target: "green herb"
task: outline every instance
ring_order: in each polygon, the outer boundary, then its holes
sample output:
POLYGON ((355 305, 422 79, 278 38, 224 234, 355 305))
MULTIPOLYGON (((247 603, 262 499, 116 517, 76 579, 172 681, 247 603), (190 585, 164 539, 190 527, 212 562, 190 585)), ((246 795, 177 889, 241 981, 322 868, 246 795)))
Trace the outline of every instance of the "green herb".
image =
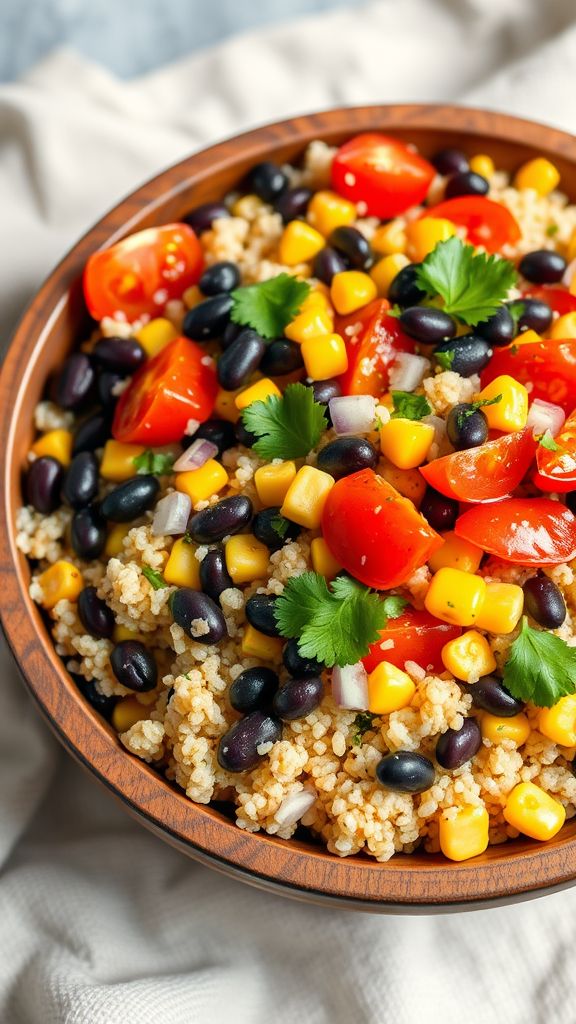
POLYGON ((555 223, 549 223, 546 228, 546 235, 549 237, 555 237, 559 230, 559 225, 555 223))
POLYGON ((457 415, 458 428, 462 428, 464 421, 474 414, 477 411, 484 407, 498 404, 502 399, 502 394, 500 394, 491 399, 479 400, 473 403, 469 403, 467 408, 459 411, 457 415))
POLYGON ((507 304, 507 308, 514 322, 514 334, 518 334, 518 324, 525 311, 525 302, 522 300, 515 300, 507 304))
POLYGON ((357 714, 351 727, 351 742, 353 746, 360 746, 364 735, 367 731, 371 730, 374 721, 377 716, 369 712, 361 712, 357 714))
POLYGON ((399 318, 402 313, 402 309, 398 304, 394 304, 391 308, 387 310, 387 315, 395 318, 399 318))
POLYGON ((260 283, 239 288, 232 292, 233 305, 230 317, 234 323, 251 327, 265 338, 274 338, 282 335, 286 326, 294 319, 310 291, 310 285, 285 272, 275 277, 260 283))
POLYGON ((290 520, 278 513, 273 516, 270 522, 271 527, 278 537, 283 540, 285 538, 290 525, 290 520))
POLYGON ((530 628, 524 616, 521 633, 511 646, 509 657, 504 668, 503 679, 504 685, 513 696, 523 701, 528 701, 539 707, 552 707, 561 697, 576 692, 576 648, 568 646, 566 642, 552 632, 530 628))
POLYGON ((151 585, 155 591, 168 586, 160 572, 147 565, 142 565, 142 573, 151 585))
POLYGON ((388 595, 382 601, 387 618, 388 619, 395 619, 402 615, 405 608, 409 603, 406 599, 398 595, 388 595))
POLYGON ((189 544, 193 544, 194 543, 193 539, 191 535, 188 531, 186 531, 182 538, 183 543, 189 544))
POLYGON ((456 353, 452 349, 447 351, 437 351, 434 353, 434 357, 439 365, 445 370, 448 371, 452 370, 452 366, 456 353))
POLYGON ((537 436, 536 439, 539 445, 548 450, 554 452, 559 450, 560 446, 556 442, 552 436, 549 430, 537 436))
POLYGON ((391 418, 402 418, 412 420, 420 420, 425 416, 432 414, 432 409, 427 400, 424 396, 402 391, 391 391, 391 396, 393 401, 394 411, 391 418))
POLYGON ((264 401, 255 401, 243 411, 242 417, 245 428, 257 436, 258 440, 253 446, 254 451, 262 458, 270 460, 275 458, 288 459, 305 457, 317 444, 328 425, 324 406, 314 401, 313 390, 299 383, 289 384, 282 396, 270 396, 264 401))
POLYGON ((431 297, 442 297, 444 311, 455 316, 466 324, 473 326, 488 319, 495 314, 511 287, 515 284, 517 277, 515 268, 511 262, 493 255, 477 254, 473 246, 464 243, 456 236, 437 244, 418 269, 415 283, 431 297))
POLYGON ((133 462, 138 474, 148 474, 163 475, 171 473, 174 461, 174 455, 166 453, 155 453, 152 449, 147 449, 141 455, 134 457, 133 462))
POLYGON ((511 348, 510 349, 510 354, 514 356, 516 355, 520 347, 516 344, 512 344, 511 348))

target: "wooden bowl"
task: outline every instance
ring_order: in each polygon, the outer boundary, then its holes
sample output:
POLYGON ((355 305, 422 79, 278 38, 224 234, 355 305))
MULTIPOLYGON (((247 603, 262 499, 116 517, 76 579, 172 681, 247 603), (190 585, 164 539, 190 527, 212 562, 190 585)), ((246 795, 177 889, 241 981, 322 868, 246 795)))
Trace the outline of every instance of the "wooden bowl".
POLYGON ((0 449, 4 454, 0 516, 0 558, 2 618, 7 638, 31 694, 66 748, 107 787, 152 831, 196 860, 262 888, 304 899, 357 909, 404 913, 467 908, 511 901, 568 887, 576 876, 576 818, 547 845, 521 839, 490 848, 484 855, 459 865, 426 853, 398 855, 384 865, 361 855, 341 860, 317 845, 243 832, 215 808, 194 804, 147 765, 124 751, 111 727, 85 702, 60 661, 38 610, 28 595, 29 566, 15 545, 15 511, 22 501, 20 479, 32 435, 33 410, 44 389, 46 379, 81 335, 86 317, 80 289, 81 272, 89 254, 140 228, 177 220, 195 205, 220 197, 237 183, 250 166, 264 159, 287 161, 297 158, 311 140, 319 138, 336 145, 359 131, 385 130, 430 155, 444 146, 457 146, 469 153, 490 153, 498 167, 512 170, 528 158, 543 154, 554 162, 562 175, 562 187, 576 199, 576 139, 559 131, 504 115, 450 106, 409 106, 347 108, 295 118, 252 131, 196 154, 169 169, 126 198, 85 235, 48 278, 26 312, 15 335, 2 372, 0 399, 0 449))

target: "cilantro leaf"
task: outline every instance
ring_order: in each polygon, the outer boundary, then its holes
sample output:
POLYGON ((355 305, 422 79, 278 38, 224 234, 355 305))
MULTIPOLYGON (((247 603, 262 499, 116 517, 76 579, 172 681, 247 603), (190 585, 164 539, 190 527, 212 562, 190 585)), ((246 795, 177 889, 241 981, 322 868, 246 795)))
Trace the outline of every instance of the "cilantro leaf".
POLYGON ((406 599, 398 595, 388 595, 383 600, 384 608, 386 613, 387 619, 394 619, 402 615, 404 609, 409 603, 406 599))
POLYGON ((146 449, 142 454, 134 458, 133 462, 138 474, 148 474, 163 475, 171 473, 174 461, 174 455, 166 453, 157 453, 150 449, 146 449))
POLYGON ((488 319, 497 312, 498 308, 517 279, 516 270, 511 262, 493 255, 477 253, 472 245, 465 244, 456 236, 437 244, 417 269, 416 284, 430 296, 441 296, 444 311, 457 317, 467 324, 473 326, 488 319))
POLYGON ((281 336, 286 326, 294 319, 310 291, 310 285, 287 273, 282 274, 263 282, 235 289, 232 293, 233 305, 230 317, 235 324, 253 327, 263 338, 275 338, 281 336))
POLYGON ((502 399, 502 394, 500 394, 491 399, 484 399, 469 403, 466 408, 460 410, 457 414, 457 422, 459 429, 461 429, 465 420, 484 407, 498 404, 502 399))
POLYGON ((270 460, 275 458, 288 459, 305 457, 317 444, 328 425, 324 406, 314 401, 313 390, 297 382, 287 386, 283 396, 270 396, 264 401, 256 401, 243 410, 242 417, 245 429, 256 435, 258 439, 252 447, 260 457, 270 460))
POLYGON ((377 716, 369 712, 361 712, 357 714, 351 727, 351 742, 353 746, 360 746, 364 735, 368 731, 372 730, 373 722, 377 716))
POLYGON ((548 450, 554 452, 559 450, 560 446, 556 442, 551 434, 549 430, 548 430, 543 433, 537 436, 536 439, 539 445, 548 450))
POLYGON ((142 573, 151 585, 155 591, 168 586, 160 572, 147 565, 142 565, 142 573))
POLYGON ((278 513, 271 518, 270 523, 271 527, 278 537, 283 540, 286 536, 290 523, 288 519, 279 513, 278 513))
POLYGON ((391 418, 403 418, 411 420, 421 420, 423 417, 432 413, 432 409, 427 400, 424 396, 402 391, 391 391, 394 408, 391 418))
POLYGON ((453 362, 456 354, 455 350, 449 350, 445 351, 437 351, 434 353, 434 357, 439 365, 446 371, 451 371, 453 362))
POLYGON ((524 616, 521 633, 511 646, 509 657, 504 668, 503 679, 504 684, 511 694, 518 699, 530 702, 539 707, 552 707, 561 697, 576 692, 576 648, 568 646, 564 640, 550 632, 531 628, 524 616))
POLYGON ((514 322, 514 336, 518 335, 518 325, 519 321, 524 314, 526 306, 524 300, 514 300, 514 301, 507 303, 507 308, 514 322))

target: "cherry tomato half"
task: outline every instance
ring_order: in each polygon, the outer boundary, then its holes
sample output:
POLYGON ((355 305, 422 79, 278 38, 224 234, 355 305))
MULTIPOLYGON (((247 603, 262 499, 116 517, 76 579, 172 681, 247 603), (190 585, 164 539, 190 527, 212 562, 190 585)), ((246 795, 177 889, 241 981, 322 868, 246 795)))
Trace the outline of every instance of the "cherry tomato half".
POLYGON ((572 560, 576 555, 576 518, 568 508, 556 501, 546 498, 513 498, 491 505, 479 505, 467 511, 456 521, 455 530, 457 535, 475 544, 504 561, 531 566, 553 565, 572 560))
POLYGON ((433 166, 417 153, 398 140, 379 133, 363 133, 351 139, 338 149, 332 164, 332 184, 335 191, 355 203, 364 203, 366 215, 387 219, 394 217, 424 200, 436 172, 433 166))
POLYGON ((517 487, 527 472, 534 457, 537 444, 532 435, 531 428, 508 434, 474 448, 455 452, 420 467, 420 471, 429 485, 446 496, 463 502, 478 503, 494 502, 507 496, 517 487))
POLYGON ((381 590, 389 589, 405 582, 416 569, 425 564, 432 553, 442 546, 443 540, 417 511, 411 501, 401 495, 384 479, 369 468, 340 479, 330 491, 323 513, 322 529, 325 541, 337 562, 365 585, 381 590))
POLYGON ((377 299, 356 312, 347 316, 337 317, 335 323, 335 331, 344 338, 348 356, 348 369, 339 379, 343 394, 349 395, 369 394, 379 398, 388 388, 389 372, 398 352, 414 352, 415 343, 402 329, 398 319, 387 314, 391 304, 385 299, 377 299))
POLYGON ((157 355, 148 361, 134 377, 118 402, 112 426, 112 435, 120 442, 161 446, 180 440, 190 418, 202 422, 211 416, 218 387, 215 369, 212 362, 207 363, 205 350, 183 336, 171 342, 157 355))
POLYGON ((371 673, 382 660, 388 662, 403 670, 406 661, 413 661, 429 671, 440 672, 446 671, 441 656, 442 649, 447 642, 461 635, 462 628, 439 620, 425 610, 406 608, 402 615, 394 619, 390 619, 386 628, 380 632, 380 639, 371 646, 368 654, 362 661, 367 671, 371 673))
POLYGON ((176 223, 141 231, 126 238, 107 249, 98 251, 90 256, 85 267, 83 283, 85 299, 90 315, 97 320, 121 312, 131 322, 145 314, 152 316, 159 314, 169 299, 179 298, 186 289, 198 281, 203 265, 202 249, 194 231, 186 224, 176 223))
POLYGON ((539 444, 536 454, 537 470, 533 479, 536 486, 545 491, 560 492, 566 492, 576 489, 576 411, 567 419, 562 429, 554 440, 557 447, 552 451, 539 444))
POLYGON ((572 295, 567 289, 551 286, 541 286, 531 285, 522 291, 525 296, 545 302, 551 309, 561 315, 576 311, 576 296, 572 295))
POLYGON ((540 341, 523 341, 521 335, 509 346, 495 349, 491 359, 481 376, 481 387, 483 388, 498 376, 505 374, 512 376, 521 383, 530 386, 530 400, 537 398, 560 405, 569 415, 576 406, 576 339, 544 339, 540 341))
POLYGON ((444 218, 459 226, 465 228, 467 233, 467 241, 476 246, 482 246, 490 253, 497 253, 507 244, 514 244, 520 239, 521 233, 518 223, 508 209, 499 203, 482 196, 463 195, 440 203, 427 209, 422 216, 427 217, 444 218))

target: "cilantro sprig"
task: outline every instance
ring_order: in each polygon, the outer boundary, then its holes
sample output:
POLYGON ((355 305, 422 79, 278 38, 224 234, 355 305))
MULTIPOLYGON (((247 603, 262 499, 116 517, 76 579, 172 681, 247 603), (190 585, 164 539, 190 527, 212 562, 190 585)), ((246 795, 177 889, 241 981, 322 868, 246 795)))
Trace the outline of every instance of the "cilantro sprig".
POLYGON ((402 418, 412 420, 420 420, 424 417, 432 413, 432 409, 427 400, 423 395, 419 395, 403 391, 391 391, 394 410, 392 414, 392 418, 402 418))
POLYGON ((521 700, 530 702, 539 707, 552 707, 561 697, 576 692, 576 648, 568 646, 566 642, 553 633, 543 630, 532 629, 524 616, 521 632, 510 648, 510 654, 504 668, 503 677, 504 685, 513 696, 521 700))
POLYGON ((474 326, 488 319, 497 312, 498 308, 517 279, 516 271, 512 263, 495 255, 476 253, 474 246, 463 243, 459 238, 453 237, 438 244, 428 255, 417 270, 416 285, 430 297, 441 297, 443 310, 469 325, 474 326))
POLYGON ((232 293, 233 305, 230 317, 235 324, 252 327, 264 338, 275 338, 282 335, 286 326, 294 319, 310 291, 310 285, 287 273, 282 274, 263 282, 235 289, 232 293))
POLYGON ((561 448, 554 439, 549 429, 543 433, 536 436, 536 440, 539 445, 547 450, 554 452, 559 450, 561 448))
POLYGON ((155 590, 166 588, 168 585, 160 572, 147 565, 142 565, 142 573, 154 589, 155 590))
POLYGON ((469 403, 466 407, 458 411, 457 416, 457 423, 459 428, 461 429, 465 421, 477 411, 485 407, 499 404, 502 399, 502 394, 500 394, 490 399, 484 399, 469 403))
POLYGON ((141 455, 134 457, 133 462, 138 474, 146 474, 165 475, 171 473, 173 468, 174 458, 173 454, 155 452, 151 449, 147 449, 141 455))
POLYGON ((352 723, 350 736, 352 745, 357 746, 361 745, 364 734, 372 729, 374 720, 377 716, 369 712, 359 712, 352 723))
POLYGON ((285 517, 279 513, 277 513, 271 518, 270 523, 272 529, 279 539, 284 540, 290 525, 290 521, 285 517))
POLYGON ((312 389, 299 383, 289 384, 282 396, 270 396, 264 401, 255 401, 242 412, 243 423, 246 429, 258 438, 253 447, 256 453, 264 459, 289 459, 305 457, 317 444, 328 425, 324 406, 314 400, 312 389))

